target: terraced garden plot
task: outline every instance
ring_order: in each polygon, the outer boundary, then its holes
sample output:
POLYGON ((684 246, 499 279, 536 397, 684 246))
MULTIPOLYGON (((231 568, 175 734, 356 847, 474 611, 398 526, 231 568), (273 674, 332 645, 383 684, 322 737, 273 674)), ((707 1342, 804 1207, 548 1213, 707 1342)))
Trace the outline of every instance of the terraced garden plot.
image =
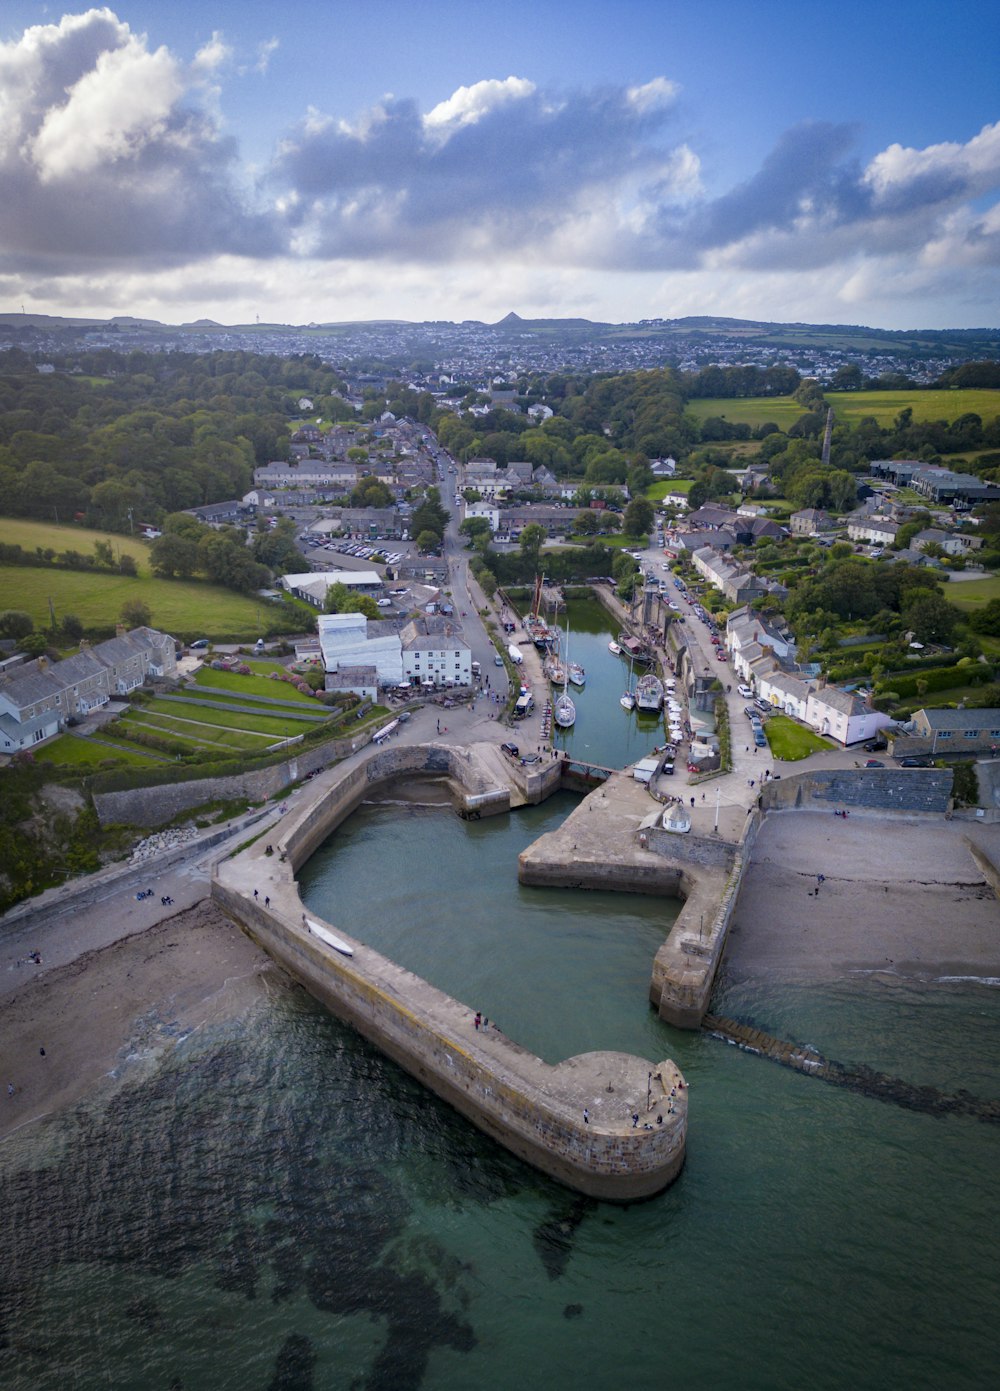
POLYGON ((181 713, 182 707, 194 712, 201 708, 230 710, 234 715, 244 714, 270 716, 277 719, 293 721, 300 725, 321 724, 330 720, 332 711, 321 705, 307 707, 289 702, 270 703, 251 696, 241 701, 234 694, 209 692, 200 687, 196 692, 193 688, 189 691, 166 694, 158 698, 176 706, 181 713))
POLYGON ((125 728, 162 735, 186 744, 197 750, 236 750, 262 752, 285 734, 278 735, 239 730, 190 719, 158 714, 131 714, 123 718, 125 728))
POLYGON ((244 733, 256 733, 270 736, 274 739, 284 738, 291 734, 300 734, 310 727, 299 721, 279 715, 272 716, 242 713, 223 706, 216 707, 175 703, 163 698, 157 698, 143 705, 139 712, 141 719, 152 713, 185 721, 190 724, 201 724, 215 728, 229 728, 244 733))
POLYGON ((318 705, 315 696, 302 694, 291 683, 272 680, 265 676, 243 676, 235 673, 202 666, 194 676, 194 685, 230 691, 243 697, 259 696, 294 704, 318 705))
POLYGON ((119 763, 134 766, 152 766, 158 759, 124 747, 110 747, 108 743, 100 743, 94 740, 69 734, 64 734, 33 751, 36 761, 48 763, 60 767, 95 767, 104 762, 113 760, 119 763))

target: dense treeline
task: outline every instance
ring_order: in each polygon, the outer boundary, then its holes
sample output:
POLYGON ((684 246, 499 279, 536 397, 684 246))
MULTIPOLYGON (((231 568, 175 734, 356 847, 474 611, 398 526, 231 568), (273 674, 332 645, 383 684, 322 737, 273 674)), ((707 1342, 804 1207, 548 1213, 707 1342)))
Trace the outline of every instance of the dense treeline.
POLYGON ((166 513, 242 495, 251 487, 253 465, 288 456, 289 422, 300 416, 299 399, 308 396, 317 412, 344 413, 340 379, 316 357, 278 358, 233 351, 204 354, 86 351, 51 362, 56 370, 43 375, 27 355, 16 348, 0 355, 0 503, 5 514, 65 521, 80 517, 94 527, 124 533, 137 523, 157 523, 166 513))

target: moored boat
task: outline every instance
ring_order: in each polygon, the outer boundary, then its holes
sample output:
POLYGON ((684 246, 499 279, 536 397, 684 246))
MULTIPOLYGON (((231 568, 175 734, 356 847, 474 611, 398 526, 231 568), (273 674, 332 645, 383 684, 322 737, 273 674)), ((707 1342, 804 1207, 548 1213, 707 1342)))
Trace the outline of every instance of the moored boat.
POLYGON ((578 687, 584 687, 586 680, 586 675, 585 670, 580 664, 573 662, 568 662, 568 677, 570 682, 578 687))
POLYGON ((663 684, 654 673, 647 673, 639 678, 636 687, 636 703, 639 710, 656 712, 660 709, 663 699, 663 684))
POLYGON ((575 723, 576 713, 574 702, 565 690, 555 699, 553 707, 553 720, 560 728, 569 728, 575 723))
POLYGON ((625 709, 630 711, 635 708, 636 700, 635 696, 631 690, 627 690, 620 696, 620 705, 625 709))
POLYGON ((619 644, 613 640, 608 643, 608 650, 615 655, 621 655, 622 650, 619 644))

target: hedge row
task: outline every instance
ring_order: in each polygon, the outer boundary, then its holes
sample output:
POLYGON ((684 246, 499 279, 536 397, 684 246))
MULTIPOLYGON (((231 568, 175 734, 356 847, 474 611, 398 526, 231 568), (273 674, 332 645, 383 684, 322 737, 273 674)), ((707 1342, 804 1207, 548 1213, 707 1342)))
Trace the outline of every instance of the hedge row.
POLYGON ((983 663, 971 662, 967 665, 930 669, 918 673, 890 676, 877 687, 877 694, 883 695, 892 690, 900 699, 954 688, 988 683, 994 679, 993 667, 983 663), (917 681, 925 683, 923 692, 918 690, 917 681))

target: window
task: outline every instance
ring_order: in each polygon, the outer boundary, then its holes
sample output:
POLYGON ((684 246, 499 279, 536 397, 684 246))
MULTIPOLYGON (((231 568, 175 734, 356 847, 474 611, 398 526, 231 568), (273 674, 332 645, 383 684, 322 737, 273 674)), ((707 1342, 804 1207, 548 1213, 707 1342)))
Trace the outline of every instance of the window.
POLYGON ((966 730, 964 733, 964 737, 968 739, 978 739, 981 734, 981 730, 966 730))
POLYGON ((949 739, 952 737, 953 731, 938 731, 937 737, 941 740, 949 739))

